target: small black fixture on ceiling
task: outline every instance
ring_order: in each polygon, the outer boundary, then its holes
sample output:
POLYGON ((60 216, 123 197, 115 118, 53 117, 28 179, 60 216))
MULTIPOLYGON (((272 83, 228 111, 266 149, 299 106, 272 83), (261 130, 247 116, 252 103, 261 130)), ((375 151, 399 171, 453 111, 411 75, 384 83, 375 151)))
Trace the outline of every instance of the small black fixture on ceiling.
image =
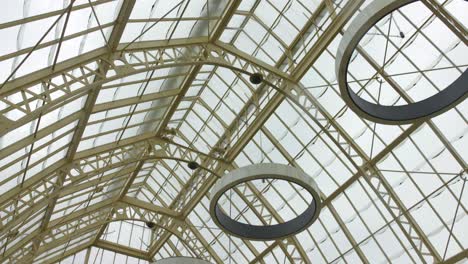
POLYGON ((16 238, 18 236, 19 232, 16 228, 15 230, 11 230, 8 234, 8 236, 7 234, 8 238, 16 238))
POLYGON ((147 222, 145 222, 145 223, 148 228, 152 229, 157 225, 153 222, 149 221, 147 222))
POLYGON ((250 75, 249 79, 251 83, 256 85, 260 84, 263 80, 263 75, 260 73, 252 73, 254 74, 250 75))
POLYGON ((189 169, 194 170, 198 168, 199 166, 199 164, 198 163, 194 161, 189 161, 187 165, 189 169))

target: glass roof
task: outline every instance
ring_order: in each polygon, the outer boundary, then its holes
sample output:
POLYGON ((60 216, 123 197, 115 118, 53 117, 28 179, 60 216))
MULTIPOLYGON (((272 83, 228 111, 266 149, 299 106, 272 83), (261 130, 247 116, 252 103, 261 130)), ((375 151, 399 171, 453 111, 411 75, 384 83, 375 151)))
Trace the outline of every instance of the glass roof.
MULTIPOLYGON (((402 125, 384 125, 364 119, 350 109, 341 96, 335 69, 335 59, 340 42, 351 22, 372 0, 61 0, 3 0, 0 15, 0 223, 0 263, 151 263, 174 256, 188 256, 218 263, 462 263, 468 258, 468 190, 465 186, 468 175, 468 101, 464 101, 437 117, 402 125), (313 178, 319 187, 323 205, 318 220, 306 230, 288 238, 270 241, 243 240, 230 235, 219 228, 211 218, 209 210, 211 188, 222 175, 234 169, 256 163, 281 163, 300 168, 313 178), (269 85, 250 83, 248 74, 261 73, 269 85), (187 161, 195 161, 201 166, 194 170, 187 167, 187 161)), ((461 0, 423 0, 412 2, 384 16, 361 40, 349 63, 347 78, 350 88, 366 100, 384 105, 402 105, 423 100, 443 90, 468 69, 468 2, 461 0)), ((260 225, 283 223, 301 214, 313 198, 300 186, 279 180, 258 180, 238 185, 220 199, 221 208, 239 222, 260 225)))

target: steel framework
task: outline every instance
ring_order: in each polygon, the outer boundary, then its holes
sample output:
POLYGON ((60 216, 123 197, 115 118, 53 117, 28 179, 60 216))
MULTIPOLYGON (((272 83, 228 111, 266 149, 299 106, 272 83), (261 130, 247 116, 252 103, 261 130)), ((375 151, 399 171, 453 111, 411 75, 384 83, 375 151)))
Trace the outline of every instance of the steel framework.
MULTIPOLYGON (((423 120, 407 125, 386 126, 363 120, 351 111, 340 97, 333 65, 338 43, 349 22, 369 1, 364 0, 282 1, 190 0, 170 1, 103 0, 85 1, 65 0, 42 11, 29 0, 24 0, 21 6, 7 6, 7 10, 23 9, 23 17, 0 18, 0 34, 15 35, 15 45, 0 52, 1 81, 0 96, 0 263, 146 263, 173 256, 190 256, 216 263, 334 263, 343 262, 456 263, 468 259, 466 183, 468 170, 466 159, 467 132, 466 101, 437 118, 423 120), (322 211, 316 223, 300 234, 281 240, 262 242, 237 239, 217 229, 209 217, 209 193, 216 180, 229 170, 250 164, 274 161, 300 167, 313 177, 321 189, 322 211), (260 72, 266 80, 258 85, 250 84, 248 76, 260 72), (200 166, 192 171, 185 165, 194 161, 200 166), (89 15, 86 29, 81 21, 89 15), (24 35, 32 30, 43 32, 34 34, 24 35)), ((401 102, 414 102, 425 96, 418 83, 440 90, 448 76, 460 75, 468 65, 466 18, 458 12, 468 5, 465 1, 443 1, 421 0, 409 8, 396 11, 369 33, 368 44, 357 48, 356 62, 370 69, 368 76, 357 70, 348 72, 349 82, 357 85, 361 92, 377 102, 381 99, 372 89, 385 82, 401 102), (424 64, 410 50, 423 42, 436 53, 424 64), (392 52, 387 62, 387 48, 381 64, 374 45, 383 44, 392 52), (444 43, 434 37, 441 26, 447 31, 444 43), (392 64, 413 66, 404 72, 392 70, 392 64), (396 41, 392 29, 393 25, 403 37, 396 41), (421 20, 409 19, 417 13, 421 20), (433 72, 445 71, 442 77, 433 72), (400 76, 409 76, 406 83, 400 76)), ((260 183, 244 183, 232 189, 232 194, 219 202, 239 221, 252 224, 278 224, 299 215, 308 198, 305 191, 293 185, 271 181, 260 183)))

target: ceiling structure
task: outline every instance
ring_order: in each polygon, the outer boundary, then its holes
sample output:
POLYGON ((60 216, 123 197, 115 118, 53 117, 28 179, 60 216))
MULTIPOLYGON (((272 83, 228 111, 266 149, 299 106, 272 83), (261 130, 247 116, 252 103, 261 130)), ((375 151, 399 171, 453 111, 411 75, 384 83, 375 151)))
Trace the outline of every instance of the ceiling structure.
MULTIPOLYGON (((341 38, 355 15, 372 1, 368 0, 251 0, 247 1, 225 0, 20 0, 3 2, 0 14, 0 194, 0 263, 148 263, 174 256, 190 256, 217 263, 463 263, 468 255, 467 179, 468 133, 466 100, 439 116, 402 125, 383 125, 363 119, 352 111, 341 98, 335 71, 335 57, 341 38), (322 209, 316 222, 306 230, 294 236, 274 241, 253 241, 236 238, 220 230, 210 218, 210 192, 217 179, 232 169, 256 163, 281 163, 300 168, 314 179, 320 190, 322 209), (261 73, 266 81, 258 85, 248 82, 251 73, 261 73), (187 163, 195 161, 200 165, 194 170, 188 168, 187 163)), ((371 99, 390 105, 421 100, 441 90, 465 71, 468 65, 467 2, 462 0, 420 0, 399 9, 378 22, 361 42, 348 69, 348 83, 371 99)), ((258 180, 239 185, 219 200, 221 207, 239 222, 266 225, 285 222, 302 213, 311 199, 305 190, 279 180, 265 181, 258 180)))

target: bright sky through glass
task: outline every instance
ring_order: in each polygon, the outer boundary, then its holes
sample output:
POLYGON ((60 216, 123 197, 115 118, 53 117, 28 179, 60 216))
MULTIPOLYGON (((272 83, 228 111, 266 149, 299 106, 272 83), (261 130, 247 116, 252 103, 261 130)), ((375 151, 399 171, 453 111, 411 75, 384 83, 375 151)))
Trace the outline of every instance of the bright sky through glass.
MULTIPOLYGON (((339 43, 350 22, 371 0, 16 0, 1 1, 0 16, 0 254, 0 263, 145 263, 174 256, 190 256, 218 263, 426 263, 458 260, 468 249, 468 191, 467 182, 468 129, 466 100, 438 117, 407 125, 381 125, 361 118, 349 109, 341 97, 335 72, 335 57, 339 43), (263 242, 243 240, 227 235, 214 224, 209 213, 209 193, 218 176, 241 166, 272 162, 300 167, 318 183, 324 205, 318 220, 304 232, 284 240, 263 242), (250 84, 248 73, 261 72, 267 81, 298 100, 301 107, 270 86, 250 84), (186 161, 197 161, 202 167, 191 171, 186 161), (147 225, 148 221, 157 225, 151 229, 147 225)), ((384 17, 363 38, 349 65, 348 84, 366 100, 386 105, 406 104, 397 91, 403 92, 413 101, 420 101, 442 90, 465 71, 468 65, 467 0, 421 0, 400 8, 384 17), (376 71, 384 66, 385 73, 376 71)), ((298 186, 276 181, 256 181, 238 186, 220 200, 223 209, 239 222, 260 225, 280 223, 294 218, 305 210, 312 197, 298 186)))

